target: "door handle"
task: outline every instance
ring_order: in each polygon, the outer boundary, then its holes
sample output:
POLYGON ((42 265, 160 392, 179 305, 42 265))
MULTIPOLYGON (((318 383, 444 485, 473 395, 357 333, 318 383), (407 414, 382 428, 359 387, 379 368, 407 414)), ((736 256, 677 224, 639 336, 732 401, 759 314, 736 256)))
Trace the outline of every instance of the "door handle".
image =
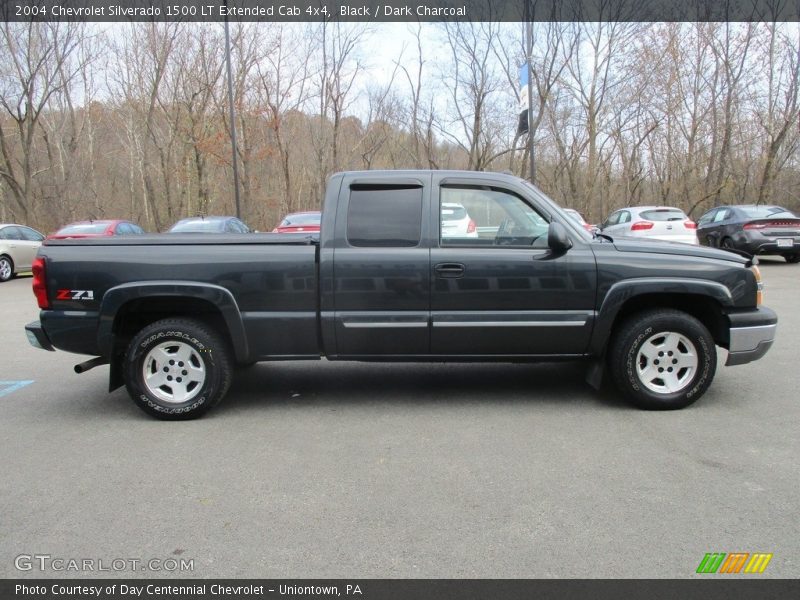
POLYGON ((459 278, 464 276, 465 270, 465 265, 458 263, 439 263, 433 268, 438 276, 444 278, 459 278))

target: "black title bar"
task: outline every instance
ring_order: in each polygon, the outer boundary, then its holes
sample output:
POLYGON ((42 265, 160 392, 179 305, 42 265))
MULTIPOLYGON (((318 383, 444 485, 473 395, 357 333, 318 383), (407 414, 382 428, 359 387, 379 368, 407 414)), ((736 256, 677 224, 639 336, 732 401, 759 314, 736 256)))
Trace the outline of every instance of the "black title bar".
MULTIPOLYGON (((316 22, 327 21, 358 22, 523 21, 526 0, 3 0, 0 17, 9 22, 52 21, 80 22, 169 21, 219 22, 224 20, 248 22, 316 22)), ((527 0, 533 21, 706 22, 711 21, 800 22, 800 0, 527 0)))
POLYGON ((685 600, 735 600, 740 598, 781 599, 800 596, 800 581, 759 579, 740 577, 708 576, 691 580, 460 580, 435 579, 423 580, 333 579, 273 580, 168 579, 160 580, 132 579, 28 579, 0 580, 0 597, 6 600, 75 600, 79 599, 112 600, 136 598, 142 600, 307 600, 312 597, 321 600, 345 599, 356 600, 529 600, 612 599, 685 600))

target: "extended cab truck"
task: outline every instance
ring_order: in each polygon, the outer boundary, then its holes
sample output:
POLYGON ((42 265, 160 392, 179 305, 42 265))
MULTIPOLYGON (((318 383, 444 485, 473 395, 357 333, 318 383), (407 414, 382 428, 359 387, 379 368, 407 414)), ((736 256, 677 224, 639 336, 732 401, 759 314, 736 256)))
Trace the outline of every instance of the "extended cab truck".
POLYGON ((375 361, 530 361, 589 358, 588 380, 597 387, 606 368, 621 391, 639 406, 651 409, 676 409, 696 401, 710 385, 717 366, 716 344, 728 350, 727 365, 747 363, 764 355, 772 344, 778 320, 774 312, 760 305, 762 292, 758 268, 746 258, 721 250, 671 243, 592 236, 535 187, 513 175, 444 171, 340 172, 328 181, 320 237, 287 234, 144 236, 44 243, 35 262, 33 286, 41 311, 40 320, 25 327, 32 345, 45 349, 58 349, 97 357, 75 367, 78 372, 110 362, 110 390, 125 384, 134 401, 149 414, 165 419, 196 418, 221 400, 230 385, 234 366, 269 360, 317 359, 375 361), (452 205, 463 206, 481 234, 441 235, 441 223, 452 205))

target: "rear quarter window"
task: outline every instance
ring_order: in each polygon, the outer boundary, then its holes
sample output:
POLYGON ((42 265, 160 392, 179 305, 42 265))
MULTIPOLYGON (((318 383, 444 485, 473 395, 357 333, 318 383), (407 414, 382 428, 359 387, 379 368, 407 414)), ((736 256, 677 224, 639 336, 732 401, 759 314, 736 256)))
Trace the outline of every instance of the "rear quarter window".
POLYGON ((422 212, 422 187, 352 186, 348 208, 347 223, 347 240, 350 245, 358 247, 413 247, 419 245, 421 234, 422 212))

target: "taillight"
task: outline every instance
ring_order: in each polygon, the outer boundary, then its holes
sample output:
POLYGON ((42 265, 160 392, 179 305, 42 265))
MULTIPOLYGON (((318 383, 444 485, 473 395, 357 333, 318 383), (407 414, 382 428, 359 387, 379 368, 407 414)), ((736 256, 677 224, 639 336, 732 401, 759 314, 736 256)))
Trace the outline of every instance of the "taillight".
POLYGON ((46 285, 46 263, 44 258, 40 257, 35 257, 32 266, 33 279, 32 282, 32 288, 40 309, 49 309, 50 305, 46 285))
POLYGON ((760 306, 763 301, 764 291, 764 285, 762 281, 761 274, 759 269, 757 265, 753 265, 749 268, 753 273, 755 277, 756 285, 757 289, 756 298, 756 306, 760 306))
POLYGON ((686 229, 695 230, 697 229, 697 225, 694 221, 690 220, 686 220, 688 221, 684 221, 684 226, 686 229))
POLYGON ((584 223, 583 226, 586 231, 590 232, 593 230, 593 226, 592 225, 588 223, 584 223))
POLYGON ((649 230, 653 228, 654 224, 653 222, 645 221, 640 221, 633 223, 631 227, 631 231, 638 231, 649 230))
POLYGON ((476 231, 476 226, 475 222, 471 219, 470 218, 467 228, 467 233, 475 233, 476 231))
POLYGON ((795 221, 773 221, 765 223, 748 223, 743 226, 743 229, 748 230, 758 229, 773 228, 798 228, 798 223, 795 221))

